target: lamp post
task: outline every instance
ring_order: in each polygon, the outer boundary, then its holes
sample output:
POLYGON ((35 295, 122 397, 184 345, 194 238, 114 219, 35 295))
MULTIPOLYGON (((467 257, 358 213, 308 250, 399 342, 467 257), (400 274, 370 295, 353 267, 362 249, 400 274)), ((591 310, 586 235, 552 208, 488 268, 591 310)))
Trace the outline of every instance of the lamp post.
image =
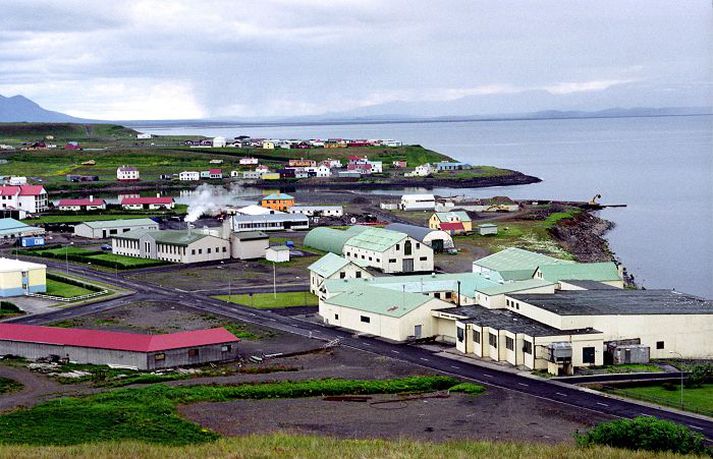
MULTIPOLYGON (((681 369, 679 364, 680 382, 680 407, 683 411, 684 405, 683 401, 684 379, 683 372, 682 367, 681 369)), ((683 356, 679 353, 675 351, 669 351, 670 354, 674 354, 678 355, 681 360, 683 360, 683 356)))
POLYGON ((70 242, 68 246, 67 244, 65 247, 65 255, 66 269, 66 273, 67 275, 69 271, 68 256, 68 248, 69 246, 75 244, 72 242, 70 242))

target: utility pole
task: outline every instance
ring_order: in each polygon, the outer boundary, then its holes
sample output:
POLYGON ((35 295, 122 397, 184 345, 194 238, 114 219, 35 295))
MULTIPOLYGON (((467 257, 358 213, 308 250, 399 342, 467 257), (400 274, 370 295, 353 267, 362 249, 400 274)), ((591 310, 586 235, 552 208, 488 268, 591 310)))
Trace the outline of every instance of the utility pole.
MULTIPOLYGON (((683 370, 679 364, 680 382, 680 409, 683 410, 684 408, 683 396, 684 384, 684 379, 683 370)), ((675 351, 669 351, 670 354, 677 354, 680 358, 682 362, 683 360, 683 356, 679 353, 675 351)))
POLYGON ((274 261, 272 262, 273 266, 273 293, 275 300, 276 298, 276 265, 274 261))

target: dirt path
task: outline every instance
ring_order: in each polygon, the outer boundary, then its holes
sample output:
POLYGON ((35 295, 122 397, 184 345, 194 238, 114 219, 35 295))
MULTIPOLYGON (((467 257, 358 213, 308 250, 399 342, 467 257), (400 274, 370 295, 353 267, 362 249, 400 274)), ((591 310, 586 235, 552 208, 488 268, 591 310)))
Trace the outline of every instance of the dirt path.
POLYGON ((86 390, 85 386, 73 385, 63 385, 46 377, 32 373, 30 370, 5 366, 0 366, 0 377, 11 379, 22 384, 23 388, 19 391, 6 394, 0 395, 0 411, 7 411, 22 407, 30 407, 40 402, 58 395, 75 395, 86 390))

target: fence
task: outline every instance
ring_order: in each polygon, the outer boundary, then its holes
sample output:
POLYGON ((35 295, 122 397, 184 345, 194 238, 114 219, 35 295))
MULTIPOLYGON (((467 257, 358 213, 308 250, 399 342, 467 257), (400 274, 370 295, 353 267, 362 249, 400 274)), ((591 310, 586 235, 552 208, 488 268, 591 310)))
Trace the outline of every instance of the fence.
MULTIPOLYGON (((713 409, 702 408, 694 406, 684 400, 682 404, 680 398, 680 387, 677 386, 675 390, 671 390, 672 398, 658 397, 651 395, 628 391, 624 388, 608 385, 601 387, 603 391, 619 396, 643 401, 660 405, 674 408, 711 417, 713 417, 713 409)), ((698 388, 684 388, 684 392, 692 390, 701 390, 698 388)))
POLYGON ((26 292, 25 295, 28 296, 35 297, 57 301, 66 302, 72 302, 86 299, 107 294, 109 290, 100 290, 92 293, 73 297, 61 297, 37 293, 26 292))

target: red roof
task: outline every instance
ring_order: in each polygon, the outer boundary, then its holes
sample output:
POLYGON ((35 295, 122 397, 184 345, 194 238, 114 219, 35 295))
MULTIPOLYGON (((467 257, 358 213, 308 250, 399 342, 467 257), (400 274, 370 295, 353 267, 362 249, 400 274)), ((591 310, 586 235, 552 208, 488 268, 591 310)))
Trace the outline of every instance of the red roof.
POLYGON ((63 206, 97 206, 104 205, 105 201, 102 199, 95 199, 91 200, 88 198, 84 198, 82 199, 63 199, 59 201, 58 206, 62 207, 63 206))
POLYGON ((12 341, 94 348, 140 352, 152 352, 191 347, 236 342, 240 340, 224 328, 207 329, 158 335, 154 335, 82 329, 52 327, 2 323, 0 327, 0 341, 12 341))
POLYGON ((174 201, 172 197, 128 197, 122 199, 121 204, 122 205, 150 204, 172 204, 174 201))
POLYGON ((449 230, 464 230, 464 225, 460 222, 444 222, 440 223, 440 229, 448 231, 449 230))
POLYGON ((0 189, 0 195, 9 196, 13 196, 19 193, 20 196, 36 196, 41 194, 44 190, 43 185, 3 185, 0 189))
POLYGON ((220 169, 211 169, 210 168, 209 173, 213 175, 214 174, 222 174, 222 170, 220 169))

